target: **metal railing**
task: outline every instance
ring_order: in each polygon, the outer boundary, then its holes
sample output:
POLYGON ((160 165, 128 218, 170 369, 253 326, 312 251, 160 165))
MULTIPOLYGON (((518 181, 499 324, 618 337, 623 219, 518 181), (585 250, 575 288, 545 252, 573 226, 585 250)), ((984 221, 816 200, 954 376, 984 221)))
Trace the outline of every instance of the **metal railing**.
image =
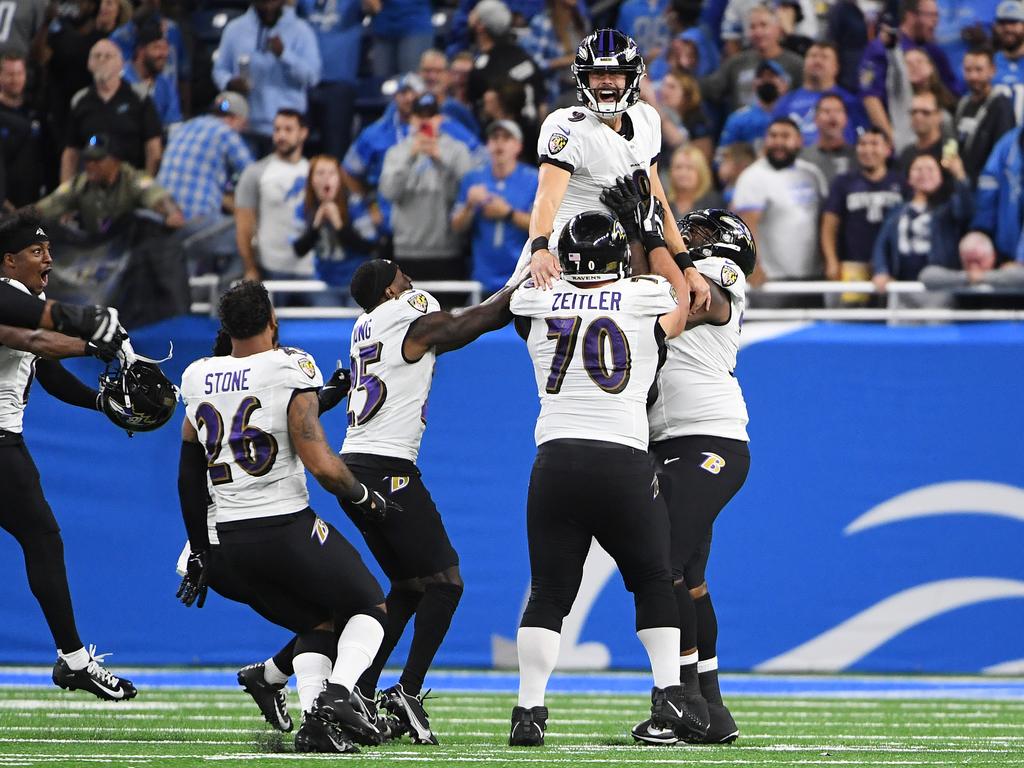
MULTIPOLYGON (((798 308, 747 308, 744 317, 745 321, 778 321, 801 322, 817 321, 911 323, 915 322, 1008 321, 1024 321, 1024 310, 928 308, 908 307, 900 298, 907 295, 929 293, 927 288, 921 281, 889 282, 884 293, 887 304, 883 307, 798 308)), ((828 281, 776 281, 749 290, 751 295, 820 295, 857 294, 880 295, 871 281, 838 282, 828 281)), ((466 280, 445 280, 441 281, 416 281, 416 286, 433 294, 466 296, 466 305, 480 303, 484 293, 482 283, 466 280)), ((215 315, 221 280, 215 274, 190 278, 190 285, 195 295, 204 295, 192 303, 192 313, 215 315)), ((363 313, 359 307, 278 307, 277 313, 280 318, 354 318, 363 313)), ((332 289, 325 282, 312 280, 271 280, 264 283, 271 295, 291 293, 318 293, 332 289)), ((991 290, 969 288, 957 290, 959 294, 990 295, 991 290)))

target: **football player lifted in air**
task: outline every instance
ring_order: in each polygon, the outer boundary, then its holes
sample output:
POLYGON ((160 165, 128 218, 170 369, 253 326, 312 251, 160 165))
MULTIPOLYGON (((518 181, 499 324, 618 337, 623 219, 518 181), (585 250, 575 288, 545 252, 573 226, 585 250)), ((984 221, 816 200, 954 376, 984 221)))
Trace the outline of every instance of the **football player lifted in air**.
MULTIPOLYGON (((381 692, 381 703, 418 744, 437 744, 420 693, 427 671, 446 634, 463 591, 458 558, 416 463, 426 420, 426 405, 437 355, 460 348, 486 332, 500 328, 513 319, 508 307, 513 288, 508 286, 483 303, 455 313, 441 311, 435 297, 417 288, 394 262, 373 259, 357 268, 350 291, 365 312, 354 324, 351 341, 352 388, 349 396, 348 425, 341 456, 357 478, 372 490, 400 502, 404 511, 400 519, 370 519, 349 502, 341 502, 390 581, 384 640, 376 658, 359 679, 357 704, 372 721, 377 715, 373 697, 381 671, 411 618, 416 615, 411 646, 399 683, 381 692)), ((524 268, 518 278, 527 277, 524 268)))
MULTIPOLYGON (((127 337, 119 329, 106 341, 86 341, 49 330, 31 330, 4 325, 0 327, 0 462, 4 468, 0 476, 0 526, 15 538, 23 550, 29 586, 41 608, 57 648, 58 659, 53 670, 53 683, 65 689, 80 689, 106 700, 128 700, 137 695, 132 682, 114 675, 101 665, 103 655, 96 655, 94 646, 85 649, 77 630, 65 566, 63 542, 57 522, 43 494, 39 474, 22 436, 23 416, 34 377, 48 393, 67 403, 91 410, 101 409, 101 393, 83 384, 60 364, 60 358, 92 355, 106 362, 112 361, 127 337)), ((29 210, 19 212, 0 223, 0 274, 6 287, 43 300, 53 263, 47 235, 38 216, 29 210)))
MULTIPOLYGON (((690 318, 686 332, 668 342, 666 361, 657 376, 657 399, 648 407, 651 447, 670 517, 672 572, 680 616, 680 674, 685 693, 696 709, 709 712, 710 728, 704 736, 685 739, 703 743, 729 743, 740 733, 728 709, 723 704, 718 682, 717 621, 705 577, 714 519, 743 485, 749 469, 746 405, 735 372, 745 300, 746 279, 753 271, 757 256, 752 234, 739 217, 723 209, 692 211, 676 222, 689 251, 688 255, 708 284, 712 298, 710 311, 690 318)), ((639 223, 645 215, 644 197, 626 177, 604 194, 604 201, 627 223, 628 235, 633 242, 644 238, 639 223)), ((680 740, 676 732, 647 720, 632 730, 635 740, 655 744, 674 744, 680 740)))
POLYGON ((309 506, 304 467, 328 490, 371 518, 385 518, 402 508, 359 482, 328 444, 319 420, 318 390, 324 382, 314 361, 300 350, 277 346, 277 320, 264 286, 246 280, 223 294, 219 308, 221 323, 233 342, 231 356, 203 358, 190 365, 183 375, 181 393, 186 405, 178 484, 192 555, 199 560, 199 572, 207 567, 210 545, 207 527, 207 474, 213 489, 219 550, 232 572, 260 598, 260 613, 297 634, 293 662, 304 720, 294 740, 297 752, 351 752, 357 749, 352 743, 377 744, 382 734, 349 704, 353 685, 378 652, 386 622, 383 592, 353 547, 334 527, 318 517, 309 506))
POLYGON ((686 326, 688 306, 677 302, 677 291, 686 291, 686 283, 661 240, 651 255, 656 270, 670 277, 643 275, 630 277, 630 247, 624 229, 615 217, 601 210, 575 214, 562 229, 557 248, 562 271, 548 292, 528 281, 514 293, 511 308, 532 357, 541 406, 535 433, 538 450, 531 475, 527 503, 527 531, 531 570, 531 591, 517 636, 520 676, 518 705, 513 709, 509 744, 515 746, 543 745, 547 718, 545 688, 558 658, 561 626, 578 592, 592 537, 613 557, 636 604, 636 631, 649 656, 653 675, 651 719, 655 726, 688 737, 702 737, 708 730, 707 720, 685 701, 679 679, 679 617, 672 584, 669 544, 669 523, 648 452, 647 397, 655 379, 664 339, 677 337, 686 326))
MULTIPOLYGON (((639 100, 640 84, 647 70, 634 40, 614 29, 600 29, 585 37, 578 47, 572 70, 581 107, 562 108, 549 114, 542 125, 538 145, 539 167, 538 190, 531 216, 528 241, 523 258, 532 252, 531 275, 539 287, 547 289, 560 272, 560 260, 550 245, 559 242, 560 232, 568 220, 582 212, 603 208, 598 196, 621 176, 647 179, 654 196, 669 210, 668 203, 658 175, 658 162, 662 144, 660 116, 655 108, 639 100)), ((705 307, 709 298, 708 287, 693 268, 683 270, 694 308, 705 307)), ((672 253, 685 250, 674 221, 668 219, 665 236, 672 253)))
MULTIPOLYGON (((246 582, 236 574, 220 550, 216 527, 216 505, 213 500, 212 485, 207 477, 207 528, 209 548, 204 555, 193 555, 187 540, 178 562, 178 572, 182 579, 176 595, 187 608, 195 604, 199 609, 204 606, 208 589, 212 589, 225 598, 248 605, 274 624, 274 616, 265 614, 261 597, 246 582)), ((282 732, 289 732, 294 727, 287 706, 286 683, 294 673, 293 660, 297 638, 296 635, 281 649, 266 661, 245 666, 237 674, 238 683, 253 698, 267 722, 282 732)), ((319 412, 324 413, 337 405, 348 393, 349 381, 347 369, 338 369, 318 392, 319 412)), ((231 338, 220 328, 212 352, 213 356, 229 356, 232 351, 231 338)), ((333 662, 334 654, 329 655, 333 662)))

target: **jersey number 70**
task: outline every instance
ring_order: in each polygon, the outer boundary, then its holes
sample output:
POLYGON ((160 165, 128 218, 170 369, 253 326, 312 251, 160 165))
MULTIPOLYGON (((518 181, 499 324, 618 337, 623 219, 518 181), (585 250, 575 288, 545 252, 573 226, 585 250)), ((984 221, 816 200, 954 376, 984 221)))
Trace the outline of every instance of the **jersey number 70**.
MULTIPOLYGON (((630 380, 631 362, 630 348, 625 332, 609 317, 598 317, 591 322, 583 335, 583 360, 584 368, 592 381, 605 392, 616 395, 624 390, 630 380)), ((555 394, 559 392, 575 352, 581 324, 580 316, 545 318, 548 327, 547 338, 556 340, 556 345, 546 386, 546 393, 555 394)))

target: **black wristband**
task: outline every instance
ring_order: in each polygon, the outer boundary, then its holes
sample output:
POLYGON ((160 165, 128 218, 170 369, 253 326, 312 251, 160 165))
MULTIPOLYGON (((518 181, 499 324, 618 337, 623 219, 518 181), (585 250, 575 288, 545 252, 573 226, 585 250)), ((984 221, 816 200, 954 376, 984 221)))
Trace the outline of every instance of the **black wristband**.
POLYGON ((516 212, 514 208, 510 206, 510 209, 508 213, 504 218, 505 221, 512 222, 514 218, 515 212, 516 212))
POLYGON ((667 248, 667 245, 663 237, 648 233, 643 233, 642 240, 643 245, 646 251, 649 253, 655 249, 661 247, 667 248))
POLYGON ((547 250, 549 247, 548 237, 542 235, 535 238, 531 243, 531 255, 541 250, 547 250))
POLYGON ((674 258, 677 265, 681 271, 695 266, 687 251, 683 251, 676 254, 674 258))

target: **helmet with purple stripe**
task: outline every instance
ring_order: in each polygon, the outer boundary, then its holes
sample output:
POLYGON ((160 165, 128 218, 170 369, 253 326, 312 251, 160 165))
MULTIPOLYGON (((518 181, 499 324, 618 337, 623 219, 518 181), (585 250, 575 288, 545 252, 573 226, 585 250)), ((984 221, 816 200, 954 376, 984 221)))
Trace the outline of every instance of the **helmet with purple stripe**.
POLYGON ((572 73, 576 83, 577 97, 581 103, 600 117, 612 117, 622 113, 639 100, 640 83, 646 72, 646 66, 634 40, 616 29, 599 29, 584 38, 578 47, 572 69, 572 73), (594 78, 594 74, 625 75, 625 83, 620 87, 613 78, 594 78))

